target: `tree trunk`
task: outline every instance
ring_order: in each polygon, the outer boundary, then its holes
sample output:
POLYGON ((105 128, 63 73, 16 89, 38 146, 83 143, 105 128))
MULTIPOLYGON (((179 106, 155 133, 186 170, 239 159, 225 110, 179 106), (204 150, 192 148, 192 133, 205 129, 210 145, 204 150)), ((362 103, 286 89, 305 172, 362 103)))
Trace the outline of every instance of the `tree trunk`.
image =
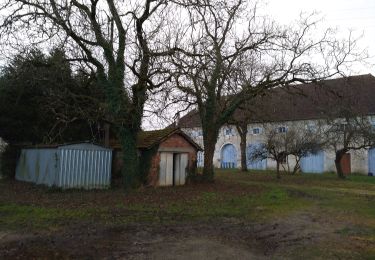
POLYGON ((219 132, 212 129, 203 132, 204 136, 204 160, 203 177, 203 181, 209 182, 213 182, 214 180, 214 167, 213 160, 218 133, 219 132))
POLYGON ((210 145, 205 145, 204 156, 204 161, 203 176, 203 180, 209 182, 213 182, 214 180, 214 169, 213 160, 215 148, 215 144, 208 144, 210 145))
POLYGON ((110 80, 106 78, 104 73, 102 72, 98 74, 99 83, 102 85, 106 92, 106 100, 109 105, 109 113, 114 123, 114 127, 116 130, 117 137, 120 143, 123 154, 123 167, 121 170, 124 188, 127 189, 138 187, 142 182, 140 174, 140 169, 138 152, 137 147, 137 136, 140 129, 144 102, 138 102, 143 96, 134 95, 133 100, 135 102, 131 102, 124 93, 123 78, 123 71, 117 69, 113 65, 109 72, 110 76, 110 80))
POLYGON ((123 166, 121 171, 123 179, 123 185, 125 189, 133 188, 137 187, 141 184, 142 180, 140 178, 140 174, 139 159, 137 147, 137 137, 138 131, 130 128, 121 127, 118 132, 118 137, 120 141, 123 153, 123 166))
POLYGON ((240 142, 241 160, 241 171, 243 172, 247 172, 247 157, 246 152, 247 134, 247 125, 237 125, 236 127, 238 132, 240 136, 240 142))
POLYGON ((296 156, 295 157, 295 161, 296 161, 295 165, 293 169, 292 175, 298 174, 297 173, 300 169, 300 158, 296 156))
POLYGON ((341 150, 336 152, 335 163, 337 174, 339 178, 344 179, 345 177, 345 175, 344 175, 341 163, 341 161, 346 152, 341 150))
POLYGON ((280 168, 280 162, 278 161, 276 161, 276 169, 277 179, 281 179, 280 168))

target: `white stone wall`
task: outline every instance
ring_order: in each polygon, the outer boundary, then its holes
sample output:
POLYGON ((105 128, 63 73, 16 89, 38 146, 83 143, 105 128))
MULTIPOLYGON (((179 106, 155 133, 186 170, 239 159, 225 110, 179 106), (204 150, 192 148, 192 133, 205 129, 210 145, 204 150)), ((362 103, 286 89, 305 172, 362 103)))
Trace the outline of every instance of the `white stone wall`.
MULTIPOLYGON (((266 129, 274 129, 278 127, 286 127, 287 129, 291 129, 295 127, 304 128, 308 126, 315 126, 322 125, 322 121, 316 120, 303 120, 299 121, 290 121, 260 124, 248 124, 247 145, 264 142, 266 129), (252 129, 258 128, 262 131, 258 134, 253 134, 252 129)), ((241 163, 240 141, 240 137, 235 126, 229 126, 225 126, 220 130, 213 160, 215 167, 220 167, 221 157, 221 150, 224 145, 231 144, 235 146, 237 153, 237 167, 240 167, 241 163), (232 134, 227 136, 225 129, 228 127, 232 128, 232 134)), ((359 151, 351 151, 351 171, 354 173, 368 174, 368 150, 361 150, 359 151)), ((324 150, 324 172, 336 172, 334 160, 336 152, 324 150)), ((192 139, 203 147, 203 137, 201 128, 197 127, 195 128, 183 129, 192 139)), ((267 169, 276 169, 276 162, 271 159, 267 159, 267 169)), ((289 156, 287 160, 290 168, 295 166, 295 160, 294 156, 289 156)))

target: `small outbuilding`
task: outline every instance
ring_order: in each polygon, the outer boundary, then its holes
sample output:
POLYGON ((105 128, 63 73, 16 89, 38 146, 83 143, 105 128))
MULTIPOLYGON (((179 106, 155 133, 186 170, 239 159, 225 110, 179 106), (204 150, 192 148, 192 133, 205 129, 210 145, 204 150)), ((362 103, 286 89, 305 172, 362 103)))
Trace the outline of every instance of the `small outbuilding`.
MULTIPOLYGON (((178 128, 164 128, 166 129, 151 131, 143 131, 138 136, 137 145, 140 155, 148 154, 150 156, 142 156, 143 160, 149 160, 140 162, 147 168, 147 183, 151 186, 165 186, 184 185, 189 171, 193 171, 196 166, 197 152, 203 149, 187 135, 178 128)), ((114 159, 113 171, 119 172, 122 167, 127 167, 122 164, 122 151, 120 146, 117 141, 111 140, 111 147, 115 150, 114 159)))
POLYGON ((21 154, 16 167, 16 179, 21 181, 32 182, 37 184, 41 184, 63 188, 73 188, 96 189, 108 188, 111 183, 112 150, 90 143, 79 143, 77 144, 33 147, 21 149, 21 154))

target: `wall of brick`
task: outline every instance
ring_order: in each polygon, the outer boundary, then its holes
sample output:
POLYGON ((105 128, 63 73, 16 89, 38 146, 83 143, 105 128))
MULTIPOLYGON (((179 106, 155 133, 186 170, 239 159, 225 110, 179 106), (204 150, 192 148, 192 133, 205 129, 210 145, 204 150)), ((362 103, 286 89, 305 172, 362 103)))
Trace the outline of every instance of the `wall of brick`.
MULTIPOLYGON (((188 166, 189 170, 196 162, 197 151, 195 147, 182 136, 178 134, 174 134, 167 139, 162 142, 159 146, 159 150, 163 150, 163 148, 168 150, 168 152, 173 152, 173 149, 176 148, 176 153, 179 153, 181 148, 188 153, 189 163, 188 161, 188 166)), ((161 151, 158 151, 156 155, 153 157, 149 175, 148 180, 149 185, 154 186, 158 186, 159 175, 160 155, 161 151)))
MULTIPOLYGON (((178 134, 174 134, 167 139, 159 145, 159 149, 163 150, 164 149, 169 151, 167 152, 173 152, 174 148, 176 153, 180 153, 182 151, 188 153, 189 160, 188 164, 189 170, 196 162, 197 151, 195 147, 182 136, 178 134)), ((157 186, 159 181, 160 159, 160 154, 162 151, 157 151, 155 155, 152 158, 149 173, 147 180, 148 181, 148 185, 153 186, 157 186)), ((120 176, 121 169, 123 166, 122 155, 122 151, 116 148, 114 151, 113 157, 112 172, 116 178, 120 176)))

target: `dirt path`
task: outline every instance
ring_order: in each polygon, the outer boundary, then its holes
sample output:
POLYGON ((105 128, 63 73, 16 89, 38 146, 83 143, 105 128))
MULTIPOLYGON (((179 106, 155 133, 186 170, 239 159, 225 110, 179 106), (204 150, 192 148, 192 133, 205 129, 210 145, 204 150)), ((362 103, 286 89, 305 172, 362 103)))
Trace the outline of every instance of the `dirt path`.
POLYGON ((251 259, 267 259, 274 257, 281 256, 285 253, 298 247, 317 242, 321 238, 334 233, 334 228, 330 223, 322 222, 322 219, 315 219, 311 214, 301 212, 293 216, 271 223, 245 223, 239 222, 234 219, 229 219, 214 223, 193 223, 158 225, 130 225, 121 227, 117 226, 97 226, 89 223, 73 226, 61 231, 47 234, 43 232, 32 234, 26 234, 2 233, 0 240, 0 255, 7 259, 25 259, 48 258, 62 259, 67 258, 104 259, 251 259))

